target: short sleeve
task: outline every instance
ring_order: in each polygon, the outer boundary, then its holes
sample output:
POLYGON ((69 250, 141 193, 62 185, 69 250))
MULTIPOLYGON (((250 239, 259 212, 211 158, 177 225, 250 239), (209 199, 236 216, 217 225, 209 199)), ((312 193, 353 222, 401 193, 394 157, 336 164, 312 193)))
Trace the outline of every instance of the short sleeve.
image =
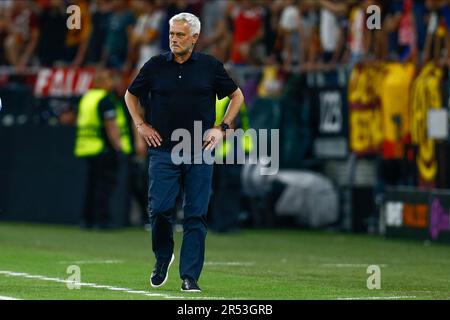
POLYGON ((135 96, 144 99, 149 93, 151 89, 151 84, 152 64, 153 66, 152 60, 150 60, 144 64, 140 70, 140 71, 136 77, 128 88, 128 91, 135 96))
POLYGON ((108 120, 110 119, 114 119, 116 116, 116 112, 115 107, 113 102, 109 96, 107 96, 101 100, 99 104, 99 111, 102 119, 108 120))
POLYGON ((224 68, 223 64, 219 61, 217 61, 217 63, 214 84, 214 89, 219 99, 219 100, 224 98, 225 97, 231 95, 238 88, 235 82, 233 81, 224 68))

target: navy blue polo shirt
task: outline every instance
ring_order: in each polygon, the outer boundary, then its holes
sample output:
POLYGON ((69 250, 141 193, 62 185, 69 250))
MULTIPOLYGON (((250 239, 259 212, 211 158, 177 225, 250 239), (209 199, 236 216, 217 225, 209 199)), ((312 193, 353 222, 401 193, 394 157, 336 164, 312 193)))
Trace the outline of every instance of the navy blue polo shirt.
POLYGON ((168 52, 151 58, 141 69, 139 73, 128 89, 129 92, 144 101, 150 95, 150 111, 149 122, 160 134, 163 140, 162 146, 156 149, 169 152, 179 141, 171 142, 171 136, 173 131, 180 128, 190 131, 192 141, 194 137, 194 121, 202 121, 202 134, 207 130, 213 127, 215 120, 216 95, 221 99, 232 94, 238 87, 224 69, 223 64, 212 56, 194 51, 190 58, 182 64, 176 63, 172 53, 168 52))

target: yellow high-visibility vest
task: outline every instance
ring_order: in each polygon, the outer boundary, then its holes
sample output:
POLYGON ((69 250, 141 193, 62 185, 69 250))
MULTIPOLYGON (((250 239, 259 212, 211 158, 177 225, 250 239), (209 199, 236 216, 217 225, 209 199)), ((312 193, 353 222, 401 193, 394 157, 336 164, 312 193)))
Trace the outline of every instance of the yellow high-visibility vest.
MULTIPOLYGON (((82 98, 79 105, 77 124, 77 131, 75 145, 75 155, 78 157, 94 156, 100 154, 103 150, 104 152, 105 144, 104 138, 101 133, 103 125, 103 122, 98 111, 99 104, 108 94, 107 90, 101 89, 90 89, 82 98)), ((120 139, 122 152, 128 154, 132 152, 132 147, 131 138, 124 110, 120 102, 116 102, 115 105, 116 116, 115 120, 120 130, 120 139)))
MULTIPOLYGON (((230 98, 226 97, 220 100, 216 96, 216 119, 215 124, 218 125, 220 124, 224 116, 228 106, 230 102, 230 98)), ((254 145, 253 141, 252 136, 248 134, 244 134, 242 139, 240 143, 243 150, 246 154, 250 154, 253 149, 254 145)), ((225 157, 231 151, 231 146, 225 138, 216 148, 216 156, 221 157, 225 157)), ((248 115, 246 108, 245 101, 240 110, 240 115, 242 127, 243 130, 246 131, 250 128, 250 123, 248 115)))

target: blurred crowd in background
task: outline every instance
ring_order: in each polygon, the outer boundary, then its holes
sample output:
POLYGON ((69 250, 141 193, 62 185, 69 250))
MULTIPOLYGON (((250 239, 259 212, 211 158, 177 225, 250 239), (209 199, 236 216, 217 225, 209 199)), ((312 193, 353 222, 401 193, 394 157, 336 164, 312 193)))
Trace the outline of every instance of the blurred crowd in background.
POLYGON ((74 66, 99 65, 129 71, 140 66, 152 56, 168 49, 168 21, 171 16, 184 11, 193 13, 200 17, 202 24, 201 39, 197 49, 208 52, 225 62, 241 65, 279 64, 287 71, 307 71, 313 68, 331 68, 338 64, 351 64, 364 60, 380 60, 414 61, 418 64, 433 59, 446 65, 449 61, 448 53, 450 18, 450 0, 360 0, 333 1, 325 0, 128 0, 1 0, 0 5, 0 65, 21 69, 27 66, 74 66), (66 23, 68 16, 65 9, 73 3, 81 8, 81 30, 67 30, 66 23), (366 10, 369 5, 378 5, 381 10, 380 29, 369 30, 366 25, 367 18, 371 16, 366 10))

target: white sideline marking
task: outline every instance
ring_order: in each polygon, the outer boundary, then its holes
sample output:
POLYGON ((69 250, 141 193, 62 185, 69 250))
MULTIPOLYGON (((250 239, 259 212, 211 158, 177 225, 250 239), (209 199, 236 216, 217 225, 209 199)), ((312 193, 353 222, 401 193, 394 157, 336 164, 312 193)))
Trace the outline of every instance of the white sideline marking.
MULTIPOLYGON (((222 300, 227 298, 221 297, 207 297, 177 296, 173 296, 168 294, 158 293, 151 293, 153 292, 135 290, 127 288, 123 288, 105 285, 99 285, 95 283, 84 283, 82 282, 78 285, 82 286, 109 290, 142 295, 152 297, 160 297, 168 299, 202 299, 200 300, 213 299, 222 300)), ((60 283, 68 283, 73 284, 74 282, 70 280, 66 280, 58 278, 55 278, 38 275, 33 275, 26 273, 0 270, 0 274, 7 276, 11 276, 27 278, 60 283)))
POLYGON ((6 296, 0 296, 0 300, 22 300, 20 299, 6 296))
POLYGON ((385 297, 382 296, 378 297, 361 297, 343 298, 336 298, 339 300, 382 300, 387 299, 385 300, 402 299, 414 299, 417 297, 415 296, 399 296, 385 297))
POLYGON ((78 261, 60 261, 57 263, 62 264, 119 264, 124 262, 121 260, 80 260, 78 261))
POLYGON ((243 266, 245 267, 252 266, 256 263, 252 262, 226 262, 212 261, 208 261, 203 264, 206 266, 243 266))
MULTIPOLYGON (((360 267, 367 267, 371 265, 371 264, 336 264, 332 264, 328 263, 326 264, 322 264, 322 266, 327 267, 331 267, 344 268, 349 267, 347 268, 360 267)), ((386 267, 389 265, 383 264, 375 264, 378 265, 380 267, 386 267)))

